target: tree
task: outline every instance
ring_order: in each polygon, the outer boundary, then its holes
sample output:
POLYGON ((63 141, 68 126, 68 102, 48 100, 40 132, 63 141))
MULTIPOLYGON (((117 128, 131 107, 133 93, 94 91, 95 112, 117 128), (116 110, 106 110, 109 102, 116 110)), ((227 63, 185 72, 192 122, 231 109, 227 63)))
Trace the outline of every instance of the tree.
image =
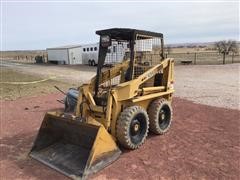
POLYGON ((229 41, 220 41, 215 43, 215 46, 218 52, 222 54, 223 54, 223 64, 225 64, 225 56, 229 54, 230 52, 234 53, 238 53, 238 48, 239 50, 237 42, 232 40, 227 40, 229 41))
POLYGON ((215 46, 218 52, 223 54, 227 55, 231 52, 233 53, 237 53, 238 51, 238 45, 236 41, 232 40, 227 40, 229 41, 220 41, 215 43, 215 46))

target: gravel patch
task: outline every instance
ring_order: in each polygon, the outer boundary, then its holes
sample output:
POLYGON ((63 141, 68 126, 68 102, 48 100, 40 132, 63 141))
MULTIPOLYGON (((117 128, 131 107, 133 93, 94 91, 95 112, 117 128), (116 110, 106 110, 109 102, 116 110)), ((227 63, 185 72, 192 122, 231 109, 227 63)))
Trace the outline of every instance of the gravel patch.
POLYGON ((175 96, 187 99, 193 101, 197 103, 204 104, 212 106, 228 108, 233 109, 240 109, 240 64, 229 64, 225 65, 196 65, 176 66, 175 71, 175 87, 176 91, 175 96))

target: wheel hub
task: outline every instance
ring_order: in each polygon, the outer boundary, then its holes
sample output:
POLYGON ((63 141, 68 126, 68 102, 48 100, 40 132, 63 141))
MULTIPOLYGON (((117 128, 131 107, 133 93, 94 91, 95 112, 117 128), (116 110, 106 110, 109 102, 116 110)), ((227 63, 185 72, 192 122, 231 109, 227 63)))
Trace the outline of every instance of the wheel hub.
POLYGON ((134 120, 133 121, 131 125, 131 131, 132 135, 137 135, 139 132, 141 127, 140 126, 140 122, 136 119, 134 120))
POLYGON ((165 118, 165 113, 163 112, 161 112, 161 120, 164 120, 165 118))
POLYGON ((134 130, 136 133, 139 129, 139 124, 135 124, 134 126, 134 130))

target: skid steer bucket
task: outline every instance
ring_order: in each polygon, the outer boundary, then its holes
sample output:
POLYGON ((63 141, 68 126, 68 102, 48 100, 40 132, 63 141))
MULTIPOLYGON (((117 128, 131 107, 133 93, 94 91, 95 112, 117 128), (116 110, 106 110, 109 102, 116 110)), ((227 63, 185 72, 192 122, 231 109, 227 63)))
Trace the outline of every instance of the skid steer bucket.
POLYGON ((49 166, 74 179, 80 179, 105 167, 118 158, 121 152, 117 146, 114 140, 111 135, 107 132, 103 126, 85 123, 65 117, 52 113, 47 113, 45 116, 40 129, 38 135, 30 152, 30 156, 35 159, 49 166))

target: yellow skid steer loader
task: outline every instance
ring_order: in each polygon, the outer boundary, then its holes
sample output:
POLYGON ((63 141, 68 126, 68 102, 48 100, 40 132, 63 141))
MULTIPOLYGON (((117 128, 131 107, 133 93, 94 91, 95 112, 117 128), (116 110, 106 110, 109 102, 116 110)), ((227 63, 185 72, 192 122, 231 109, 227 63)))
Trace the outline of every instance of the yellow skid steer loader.
POLYGON ((30 153, 31 157, 49 166, 74 179, 80 179, 103 168, 111 163, 118 158, 121 153, 119 146, 130 149, 137 149, 143 144, 148 134, 149 130, 156 134, 164 134, 169 129, 172 119, 172 109, 171 105, 172 97, 174 91, 173 86, 174 75, 173 73, 174 63, 173 59, 165 59, 164 56, 163 34, 141 30, 121 28, 113 28, 111 29, 101 30, 96 32, 100 37, 97 71, 96 75, 90 82, 79 87, 78 92, 78 96, 75 100, 74 108, 74 112, 48 112, 45 116, 34 144, 30 153), (118 61, 122 57, 122 62, 115 64, 111 63, 110 60, 118 61))

